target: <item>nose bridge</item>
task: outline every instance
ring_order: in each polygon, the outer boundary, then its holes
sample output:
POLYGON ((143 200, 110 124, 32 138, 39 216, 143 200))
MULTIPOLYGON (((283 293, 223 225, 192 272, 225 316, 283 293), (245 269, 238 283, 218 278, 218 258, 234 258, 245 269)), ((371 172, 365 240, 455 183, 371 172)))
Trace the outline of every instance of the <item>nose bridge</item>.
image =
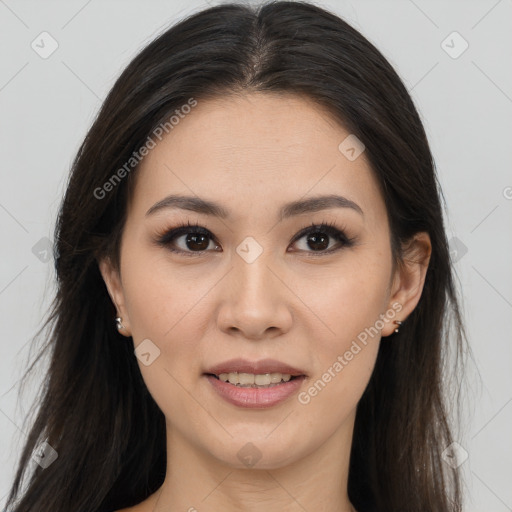
POLYGON ((273 276, 269 268, 271 264, 271 255, 269 250, 264 250, 262 246, 253 239, 245 239, 237 248, 233 259, 234 269, 232 277, 233 282, 234 298, 237 302, 246 304, 261 309, 268 307, 270 303, 274 303, 275 299, 274 295, 275 291, 272 281, 273 276))
POLYGON ((229 281, 227 284, 228 292, 224 297, 219 318, 220 326, 224 329, 241 331, 245 337, 257 337, 262 335, 268 330, 286 330, 290 327, 291 315, 286 300, 286 294, 283 286, 270 269, 272 265, 272 254, 253 239, 246 239, 237 247, 236 252, 233 256, 233 268, 228 277, 229 281))

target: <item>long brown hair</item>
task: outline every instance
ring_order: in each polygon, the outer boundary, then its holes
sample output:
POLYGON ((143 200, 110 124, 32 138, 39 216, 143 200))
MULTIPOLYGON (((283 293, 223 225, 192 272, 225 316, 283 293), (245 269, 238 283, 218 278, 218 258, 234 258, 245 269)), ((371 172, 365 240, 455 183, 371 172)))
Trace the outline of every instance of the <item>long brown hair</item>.
POLYGON ((148 136, 177 109, 193 98, 198 101, 221 94, 267 91, 305 95, 330 112, 364 143, 371 167, 383 193, 391 227, 391 246, 396 263, 402 258, 401 247, 418 231, 430 234, 432 253, 421 300, 393 340, 381 345, 375 369, 357 409, 348 483, 349 497, 358 511, 456 512, 462 509, 458 471, 443 463, 441 453, 452 441, 443 385, 445 374, 456 370, 445 365, 449 342, 461 356, 465 340, 443 220, 442 198, 429 145, 418 113, 401 79, 378 50, 356 30, 334 14, 306 2, 272 2, 256 8, 233 4, 210 8, 189 16, 158 37, 134 58, 114 85, 76 155, 54 233, 57 292, 43 330, 47 340, 25 377, 44 353, 50 358, 47 376, 38 398, 38 409, 20 459, 7 504, 19 512, 107 512, 139 503, 162 486, 166 469, 165 421, 163 415, 146 388, 130 344, 123 343, 113 323, 115 311, 98 268, 98 259, 108 255, 117 266, 120 241, 137 165, 109 187, 103 187, 147 141, 148 136), (38 465, 29 473, 32 452, 45 440, 58 454, 58 459, 45 469, 38 465))

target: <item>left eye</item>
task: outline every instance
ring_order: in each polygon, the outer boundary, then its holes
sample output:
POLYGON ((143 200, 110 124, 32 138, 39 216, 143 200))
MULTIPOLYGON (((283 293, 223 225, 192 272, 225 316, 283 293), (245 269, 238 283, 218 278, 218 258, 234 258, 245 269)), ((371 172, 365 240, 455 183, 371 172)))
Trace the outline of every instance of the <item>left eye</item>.
POLYGON ((308 252, 308 248, 315 252, 320 252, 329 253, 333 251, 333 246, 331 242, 338 242, 338 245, 348 245, 349 241, 344 233, 333 227, 323 225, 325 226, 316 226, 307 229, 305 233, 301 233, 293 240, 296 242, 305 239, 305 248, 299 249, 308 252))
MULTIPOLYGON (((198 225, 185 225, 170 230, 166 232, 158 238, 157 243, 162 246, 173 252, 190 255, 198 255, 209 250, 222 251, 220 245, 216 243, 215 239, 210 231, 198 225)), ((331 225, 323 224, 319 225, 313 225, 303 229, 293 238, 292 243, 296 243, 305 238, 305 246, 297 250, 308 253, 318 253, 320 255, 334 252, 344 247, 353 246, 354 240, 347 237, 344 232, 331 225)))

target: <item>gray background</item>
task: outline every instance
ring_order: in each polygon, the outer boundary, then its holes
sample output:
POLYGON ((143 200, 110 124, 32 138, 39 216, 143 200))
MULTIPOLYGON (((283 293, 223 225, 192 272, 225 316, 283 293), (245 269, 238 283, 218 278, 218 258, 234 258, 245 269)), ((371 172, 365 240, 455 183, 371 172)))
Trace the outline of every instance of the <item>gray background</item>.
MULTIPOLYGON (((457 440, 470 457, 462 464, 466 477, 467 511, 512 512, 512 385, 510 332, 512 327, 512 174, 510 170, 512 123, 512 73, 510 68, 512 43, 512 0, 446 1, 409 0, 333 1, 318 3, 338 13, 362 32, 385 54, 407 84, 424 120, 448 206, 447 230, 457 261, 456 268, 464 294, 464 311, 475 362, 469 366, 464 427, 457 440)), ((51 2, 0 0, 0 122, 1 158, 0 217, 1 235, 0 295, 2 348, 0 362, 0 508, 13 476, 14 463, 24 441, 33 393, 42 383, 42 371, 35 376, 18 402, 18 383, 29 356, 30 340, 40 326, 54 289, 52 262, 47 251, 70 163, 110 86, 137 51, 173 22, 202 7, 207 2, 82 0, 51 2), (53 54, 43 59, 39 53, 50 50, 52 41, 41 32, 47 31, 59 46, 53 54)))

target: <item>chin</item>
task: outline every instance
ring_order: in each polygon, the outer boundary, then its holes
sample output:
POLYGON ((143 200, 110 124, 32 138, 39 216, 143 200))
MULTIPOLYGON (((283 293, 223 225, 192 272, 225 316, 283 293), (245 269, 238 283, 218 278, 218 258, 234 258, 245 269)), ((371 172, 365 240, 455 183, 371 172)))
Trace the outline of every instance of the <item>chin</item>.
POLYGON ((248 469, 259 470, 263 469, 270 470, 282 468, 291 464, 301 457, 301 453, 307 451, 300 448, 291 436, 282 438, 270 439, 265 437, 264 435, 251 437, 249 434, 242 437, 231 439, 222 445, 217 444, 211 448, 210 454, 220 462, 234 469, 248 469))

